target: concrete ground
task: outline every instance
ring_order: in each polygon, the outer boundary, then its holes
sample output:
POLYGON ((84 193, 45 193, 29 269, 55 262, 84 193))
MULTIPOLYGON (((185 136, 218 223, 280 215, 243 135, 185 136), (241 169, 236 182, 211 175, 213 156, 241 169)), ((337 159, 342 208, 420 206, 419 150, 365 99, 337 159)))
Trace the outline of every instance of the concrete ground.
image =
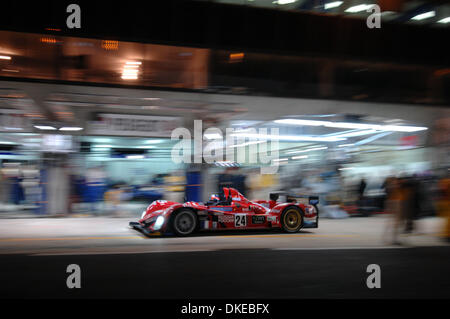
POLYGON ((386 231, 390 219, 384 215, 365 218, 354 218, 334 220, 321 219, 319 229, 307 229, 294 235, 277 232, 221 232, 201 234, 187 238, 165 237, 145 237, 128 227, 129 218, 106 218, 100 217, 78 218, 0 219, 0 298, 183 298, 450 298, 450 246, 438 237, 443 222, 438 218, 427 218, 417 222, 419 234, 401 237, 402 245, 390 245, 386 231), (75 290, 66 287, 66 267, 70 264, 79 264, 82 270, 82 288, 75 290), (369 264, 380 264, 382 288, 370 290, 366 284, 367 273, 366 269, 369 264))
POLYGON ((390 218, 386 216, 376 216, 368 218, 328 219, 321 219, 319 229, 304 229, 300 233, 290 234, 279 232, 224 232, 204 233, 186 238, 171 237, 167 238, 148 238, 133 230, 128 227, 129 218, 105 218, 101 217, 73 218, 6 219, 0 220, 0 254, 12 253, 27 254, 74 254, 135 253, 174 251, 209 251, 221 249, 329 249, 356 248, 399 248, 415 246, 436 246, 445 245, 438 236, 443 221, 438 218, 427 218, 417 222, 418 234, 407 236, 400 236, 404 246, 392 246, 389 241, 389 234, 390 218))

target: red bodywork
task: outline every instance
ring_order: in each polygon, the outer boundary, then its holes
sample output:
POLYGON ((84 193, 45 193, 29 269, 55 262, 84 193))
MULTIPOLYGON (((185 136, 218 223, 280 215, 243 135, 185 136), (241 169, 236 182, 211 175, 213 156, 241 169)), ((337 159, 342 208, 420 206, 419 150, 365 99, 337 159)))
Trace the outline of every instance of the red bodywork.
POLYGON ((280 218, 282 213, 287 207, 294 206, 300 208, 304 222, 304 227, 314 228, 318 226, 318 209, 313 205, 301 203, 282 203, 272 200, 263 200, 251 201, 247 199, 235 189, 231 188, 224 188, 224 196, 229 199, 227 204, 210 202, 206 203, 192 202, 180 203, 162 200, 158 200, 149 205, 138 223, 132 223, 134 228, 138 228, 148 234, 157 232, 162 234, 170 231, 170 225, 171 215, 179 209, 184 208, 192 209, 196 214, 198 218, 198 230, 209 230, 264 229, 281 228, 280 218), (159 216, 163 216, 164 220, 157 223, 156 221, 159 216))

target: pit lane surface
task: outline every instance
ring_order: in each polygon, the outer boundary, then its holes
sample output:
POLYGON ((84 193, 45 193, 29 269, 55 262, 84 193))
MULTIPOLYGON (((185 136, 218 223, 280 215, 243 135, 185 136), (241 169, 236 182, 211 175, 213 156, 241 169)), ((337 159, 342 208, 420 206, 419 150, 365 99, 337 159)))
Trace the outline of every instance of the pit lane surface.
MULTIPOLYGON (((200 234, 195 236, 185 238, 169 237, 155 237, 149 238, 128 227, 129 218, 49 218, 27 219, 0 219, 0 254, 55 255, 108 254, 115 254, 190 251, 210 251, 228 249, 327 249, 360 248, 372 249, 382 247, 399 248, 388 244, 388 230, 390 219, 382 216, 368 218, 352 218, 339 220, 321 219, 319 229, 305 229, 298 233, 290 234, 274 231, 231 232, 227 231, 200 234)), ((418 221, 418 229, 421 235, 408 237, 403 239, 406 246, 429 246, 444 245, 437 236, 443 221, 437 218, 429 218, 418 221)))
POLYGON ((296 234, 286 234, 277 232, 227 233, 215 233, 186 238, 148 238, 126 227, 128 219, 106 218, 33 219, 25 220, 0 220, 0 277, 1 283, 0 298, 20 297, 155 298, 399 298, 417 297, 429 298, 449 298, 450 284, 450 248, 437 237, 442 221, 434 217, 418 221, 420 235, 401 238, 404 246, 387 245, 385 229, 389 223, 386 217, 372 217, 341 220, 321 220, 320 228, 307 230, 296 234), (374 263, 380 265, 382 270, 382 289, 368 289, 366 285, 366 266, 374 263), (80 265, 82 272, 82 288, 69 290, 66 286, 66 266, 73 263, 80 265))

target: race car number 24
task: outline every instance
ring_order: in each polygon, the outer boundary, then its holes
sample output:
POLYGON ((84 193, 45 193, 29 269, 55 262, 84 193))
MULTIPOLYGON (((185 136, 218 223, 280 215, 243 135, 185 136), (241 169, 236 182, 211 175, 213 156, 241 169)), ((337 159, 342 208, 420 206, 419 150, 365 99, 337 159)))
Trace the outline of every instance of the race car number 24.
POLYGON ((245 227, 247 225, 247 221, 246 214, 236 214, 235 217, 235 227, 245 227))

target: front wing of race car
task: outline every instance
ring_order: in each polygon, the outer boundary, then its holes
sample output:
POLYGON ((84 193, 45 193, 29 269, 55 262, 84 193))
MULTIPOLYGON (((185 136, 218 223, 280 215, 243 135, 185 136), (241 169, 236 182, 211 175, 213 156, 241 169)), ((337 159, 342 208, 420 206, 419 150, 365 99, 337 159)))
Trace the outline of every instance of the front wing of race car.
POLYGON ((151 231, 143 226, 138 222, 129 222, 129 226, 134 229, 148 236, 157 236, 162 234, 158 231, 151 231))

